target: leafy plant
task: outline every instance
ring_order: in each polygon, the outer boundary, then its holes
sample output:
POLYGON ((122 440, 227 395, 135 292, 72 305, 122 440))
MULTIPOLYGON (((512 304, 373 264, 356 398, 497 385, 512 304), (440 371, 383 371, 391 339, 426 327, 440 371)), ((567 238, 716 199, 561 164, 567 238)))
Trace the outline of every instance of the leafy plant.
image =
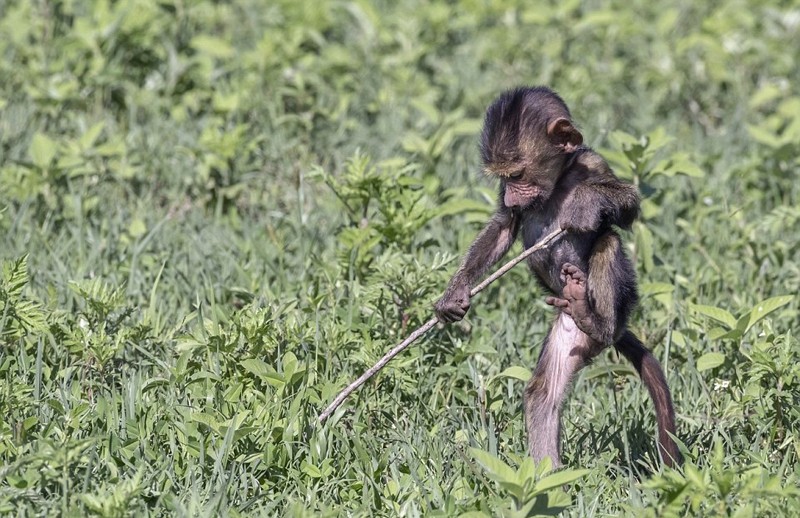
POLYGON ((788 515, 792 506, 788 502, 799 494, 796 487, 782 485, 779 477, 770 475, 768 470, 759 465, 729 466, 726 460, 726 453, 721 442, 717 441, 714 446, 713 454, 707 465, 701 468, 690 461, 686 465, 683 473, 671 471, 656 476, 644 484, 646 488, 658 490, 660 494, 658 507, 647 513, 652 516, 684 516, 688 513, 709 516, 743 516, 755 514, 766 515, 788 515))
POLYGON ((24 256, 14 261, 4 263, 0 283, 0 339, 7 344, 13 343, 19 339, 26 336, 30 333, 41 332, 45 327, 45 316, 41 305, 25 296, 24 292, 29 283, 28 266, 28 257, 24 256))
MULTIPOLYGON (((713 340, 720 339, 727 339, 740 340, 757 323, 771 313, 793 301, 793 296, 787 295, 768 299, 756 304, 753 308, 737 319, 726 310, 711 306, 694 304, 690 306, 691 310, 724 325, 724 327, 715 327, 709 331, 709 338, 713 340)), ((724 363, 725 357, 719 352, 709 352, 697 359, 697 370, 702 371, 714 368, 724 363)))
POLYGON ((796 325, 800 285, 798 127, 797 7, 788 2, 538 2, 341 2, 165 0, 6 0, 0 4, 0 502, 0 515, 521 516, 559 513, 570 516, 687 514, 793 516, 799 505, 800 445, 796 325), (464 322, 437 328, 362 388, 326 426, 314 426, 318 414, 337 392, 425 318, 463 252, 492 212, 497 186, 480 174, 478 135, 486 106, 499 92, 521 84, 549 84, 566 99, 589 144, 601 150, 616 172, 639 186, 643 212, 627 251, 639 267, 641 308, 630 321, 667 369, 688 464, 684 471, 659 471, 646 392, 628 387, 632 368, 604 356, 578 376, 563 418, 565 471, 552 472, 525 459, 525 431, 519 401, 547 326, 546 305, 523 267, 481 293, 464 322))
POLYGON ((488 452, 474 448, 469 451, 475 459, 484 469, 488 477, 496 481, 513 499, 513 506, 501 510, 502 516, 556 516, 570 505, 570 497, 560 488, 587 475, 589 470, 566 469, 551 473, 550 458, 536 465, 530 457, 524 457, 516 471, 500 459, 488 452))

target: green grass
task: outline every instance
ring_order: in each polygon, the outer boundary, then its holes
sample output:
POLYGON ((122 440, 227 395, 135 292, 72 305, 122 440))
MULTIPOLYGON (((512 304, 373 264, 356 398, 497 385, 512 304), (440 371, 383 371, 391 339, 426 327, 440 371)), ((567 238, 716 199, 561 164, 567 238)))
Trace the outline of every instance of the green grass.
POLYGON ((800 506, 800 345, 797 338, 800 280, 800 99, 796 49, 800 47, 800 10, 794 2, 603 2, 383 1, 8 0, 0 3, 0 491, 0 513, 12 515, 517 516, 559 513, 571 516, 792 516, 800 506), (492 207, 496 185, 479 173, 477 138, 484 109, 501 90, 521 84, 548 84, 565 97, 589 144, 605 154, 620 176, 637 184, 644 199, 642 219, 625 238, 639 273, 643 299, 631 325, 664 364, 673 391, 687 463, 681 471, 663 470, 655 449, 653 408, 631 368, 610 351, 579 376, 565 409, 563 436, 565 470, 554 474, 526 459, 520 395, 552 316, 530 274, 520 266, 478 296, 465 322, 435 330, 367 383, 322 428, 314 425, 317 415, 343 387, 424 321, 492 207))

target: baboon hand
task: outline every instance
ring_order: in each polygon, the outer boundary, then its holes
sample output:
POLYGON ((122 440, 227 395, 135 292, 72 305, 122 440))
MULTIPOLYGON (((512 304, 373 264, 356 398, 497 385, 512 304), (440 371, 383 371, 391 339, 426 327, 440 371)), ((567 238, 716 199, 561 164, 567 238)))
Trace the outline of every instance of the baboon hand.
POLYGON ((437 318, 444 323, 454 322, 463 319, 470 306, 470 289, 467 284, 457 283, 457 284, 449 286, 444 295, 439 301, 435 303, 434 307, 437 318))

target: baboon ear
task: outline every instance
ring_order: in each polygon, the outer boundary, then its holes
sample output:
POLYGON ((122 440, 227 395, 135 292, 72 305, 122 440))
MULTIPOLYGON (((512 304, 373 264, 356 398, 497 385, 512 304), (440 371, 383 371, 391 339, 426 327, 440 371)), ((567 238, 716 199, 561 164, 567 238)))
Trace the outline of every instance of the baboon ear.
POLYGON ((549 122, 547 129, 547 133, 550 140, 555 144, 563 148, 565 152, 569 153, 573 152, 582 144, 583 140, 582 134, 573 126, 569 119, 561 117, 549 122))

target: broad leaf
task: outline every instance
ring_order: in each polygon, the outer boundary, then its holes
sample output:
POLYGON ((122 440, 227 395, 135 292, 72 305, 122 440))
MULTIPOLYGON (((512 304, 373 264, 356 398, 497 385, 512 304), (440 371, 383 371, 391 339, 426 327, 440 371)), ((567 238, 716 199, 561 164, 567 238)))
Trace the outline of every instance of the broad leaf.
POLYGON ((244 369, 253 374, 260 377, 264 377, 274 372, 267 363, 259 359, 252 358, 241 361, 241 365, 244 369))
POLYGON ((41 169, 47 168, 51 164, 56 152, 57 143, 46 135, 38 132, 33 135, 29 149, 29 154, 34 164, 41 169))
POLYGON ((493 208, 485 203, 469 199, 451 199, 440 206, 436 211, 436 216, 440 217, 456 215, 469 212, 485 215, 491 214, 493 208))
POLYGON ((646 295, 653 295, 665 293, 669 293, 674 292, 675 286, 671 284, 659 282, 653 283, 642 283, 640 286, 640 292, 643 296, 646 295))
POLYGON ((520 366, 512 366, 507 368, 503 371, 492 378, 489 383, 490 384, 497 380, 504 378, 513 378, 521 381, 526 382, 531 378, 532 374, 531 370, 527 368, 520 366))
POLYGON ((725 360, 725 356, 721 353, 717 352, 710 352, 705 354, 698 358, 696 367, 698 371, 702 372, 708 370, 718 367, 723 364, 725 360))
POLYGON ((745 333, 751 329, 751 327, 764 318, 769 314, 792 301, 795 297, 791 295, 784 295, 770 298, 761 302, 754 307, 749 314, 742 317, 742 319, 746 319, 746 324, 744 328, 745 333))
POLYGON ((731 313, 724 309, 711 306, 691 304, 690 309, 694 311, 710 318, 726 325, 729 329, 733 329, 736 325, 737 321, 731 313))
POLYGON ((538 480, 534 487, 537 492, 543 492, 554 488, 558 488, 564 485, 572 482, 587 475, 591 471, 587 469, 566 469, 548 475, 538 480))
POLYGON ((488 476, 494 480, 501 482, 505 482, 518 483, 516 472, 509 466, 500 459, 488 452, 475 448, 470 448, 470 452, 475 459, 486 471, 488 476))

